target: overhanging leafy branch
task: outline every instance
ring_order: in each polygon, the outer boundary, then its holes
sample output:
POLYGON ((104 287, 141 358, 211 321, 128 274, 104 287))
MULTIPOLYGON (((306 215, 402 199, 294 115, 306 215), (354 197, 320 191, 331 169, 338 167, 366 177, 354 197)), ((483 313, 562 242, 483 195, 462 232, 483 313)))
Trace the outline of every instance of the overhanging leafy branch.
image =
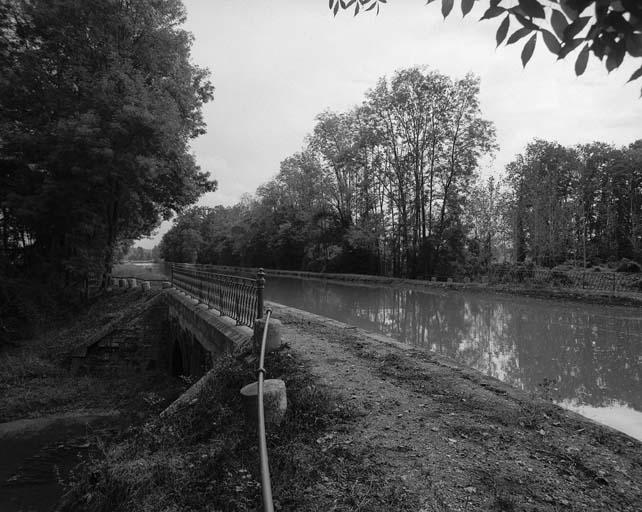
MULTIPOLYGON (((513 44, 529 36, 521 52, 522 65, 526 65, 533 55, 538 39, 542 39, 548 50, 562 60, 581 46, 575 60, 575 72, 578 76, 584 74, 590 54, 602 61, 609 72, 621 65, 625 57, 636 59, 642 57, 642 3, 638 0, 459 0, 463 17, 470 13, 476 2, 489 6, 480 20, 485 20, 502 17, 496 36, 497 47, 505 41, 507 45, 513 44), (512 23, 516 29, 508 36, 512 23)), ((380 11, 380 4, 386 4, 388 0, 329 0, 329 6, 335 16, 341 10, 353 10, 355 15, 362 11, 380 11)), ((451 14, 455 5, 455 0, 441 0, 441 13, 445 18, 451 14)), ((642 77, 642 65, 631 75, 629 82, 642 77)), ((427 0, 426 4, 432 3, 436 0, 427 0)))

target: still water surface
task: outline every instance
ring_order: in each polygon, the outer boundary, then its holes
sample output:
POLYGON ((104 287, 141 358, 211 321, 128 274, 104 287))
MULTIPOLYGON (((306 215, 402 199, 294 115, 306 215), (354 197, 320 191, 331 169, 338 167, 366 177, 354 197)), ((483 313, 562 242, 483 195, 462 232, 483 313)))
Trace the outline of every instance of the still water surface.
POLYGON ((419 291, 270 276, 266 290, 267 299, 332 318, 373 331, 377 331, 403 342, 439 353, 521 389, 552 399, 564 407, 611 426, 642 440, 642 386, 640 380, 642 357, 642 308, 606 306, 505 295, 445 290, 419 291))

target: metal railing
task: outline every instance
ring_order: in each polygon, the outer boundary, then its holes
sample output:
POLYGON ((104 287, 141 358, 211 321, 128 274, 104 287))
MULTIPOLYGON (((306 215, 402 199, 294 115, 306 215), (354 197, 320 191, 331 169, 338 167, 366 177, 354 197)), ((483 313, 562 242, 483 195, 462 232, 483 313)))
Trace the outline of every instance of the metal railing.
POLYGON ((267 449, 263 395, 263 388, 265 373, 264 364, 265 348, 269 322, 271 314, 271 309, 267 309, 260 350, 259 367, 257 371, 258 388, 257 391, 258 416, 258 431, 261 479, 263 506, 264 512, 273 512, 273 506, 271 484, 267 449))
POLYGON ((253 327, 255 319, 263 317, 264 302, 265 272, 260 268, 255 279, 211 272, 196 265, 173 263, 171 267, 171 282, 173 287, 186 293, 195 299, 211 308, 217 309, 222 316, 228 316, 236 320, 236 324, 253 327))
POLYGON ((550 269, 523 269, 508 268, 504 269, 492 269, 489 278, 490 283, 519 283, 562 288, 585 289, 608 291, 630 291, 637 292, 642 291, 640 277, 635 275, 611 272, 558 270, 550 269))

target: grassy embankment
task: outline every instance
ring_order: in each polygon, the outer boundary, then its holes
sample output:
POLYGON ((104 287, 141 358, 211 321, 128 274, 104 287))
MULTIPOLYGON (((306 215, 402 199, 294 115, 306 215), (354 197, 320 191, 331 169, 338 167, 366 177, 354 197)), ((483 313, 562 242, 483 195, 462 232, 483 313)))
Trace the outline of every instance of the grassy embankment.
MULTIPOLYGON (((261 494, 256 430, 255 425, 246 421, 239 393, 241 387, 254 380, 256 363, 251 359, 228 356, 213 369, 214 377, 195 403, 167 418, 154 417, 140 427, 133 429, 118 442, 106 448, 102 459, 93 461, 89 468, 80 472, 76 485, 68 495, 63 510, 116 511, 175 511, 220 510, 251 511, 259 509, 261 494)), ((268 429, 268 447, 276 510, 337 511, 368 510, 372 511, 417 510, 418 500, 406 491, 399 480, 389 478, 367 460, 365 452, 348 444, 325 449, 322 441, 337 430, 349 430, 357 412, 318 385, 287 349, 267 356, 266 365, 271 377, 286 380, 289 409, 282 425, 268 429)))
POLYGON ((138 374, 126 371, 74 374, 70 371, 71 359, 70 354, 104 326, 148 299, 140 290, 116 291, 112 294, 93 298, 88 305, 77 301, 77 295, 71 300, 25 282, 12 284, 19 289, 10 293, 11 315, 3 317, 8 327, 5 342, 0 344, 0 422, 63 413, 71 413, 102 409, 118 409, 124 413, 141 414, 156 407, 153 403, 174 397, 177 392, 177 383, 169 381, 162 372, 149 372, 138 374))

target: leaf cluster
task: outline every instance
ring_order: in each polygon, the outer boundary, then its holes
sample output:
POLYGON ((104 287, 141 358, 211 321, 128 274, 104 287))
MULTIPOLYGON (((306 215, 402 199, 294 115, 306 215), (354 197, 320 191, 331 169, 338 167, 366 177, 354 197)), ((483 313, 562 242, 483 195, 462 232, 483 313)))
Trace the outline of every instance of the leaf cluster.
MULTIPOLYGON (((504 42, 509 45, 528 37, 521 53, 522 65, 526 65, 533 55, 538 39, 541 39, 550 52, 562 59, 581 47, 575 59, 575 72, 578 76, 584 74, 590 54, 602 61, 609 72, 619 67, 627 55, 631 58, 642 58, 642 3, 636 0, 460 0, 461 11, 464 17, 470 13, 476 2, 488 7, 480 20, 485 20, 502 17, 496 36, 497 47, 504 42), (508 37, 511 24, 515 27, 508 37)), ((379 10, 379 5, 386 0, 330 0, 329 5, 335 15, 342 9, 354 8, 355 15, 362 10, 379 10)), ((441 0, 441 12, 445 19, 453 11, 455 0, 441 0)), ((642 77, 642 65, 631 75, 629 82, 642 77)), ((427 0, 427 5, 435 0, 427 0)))

